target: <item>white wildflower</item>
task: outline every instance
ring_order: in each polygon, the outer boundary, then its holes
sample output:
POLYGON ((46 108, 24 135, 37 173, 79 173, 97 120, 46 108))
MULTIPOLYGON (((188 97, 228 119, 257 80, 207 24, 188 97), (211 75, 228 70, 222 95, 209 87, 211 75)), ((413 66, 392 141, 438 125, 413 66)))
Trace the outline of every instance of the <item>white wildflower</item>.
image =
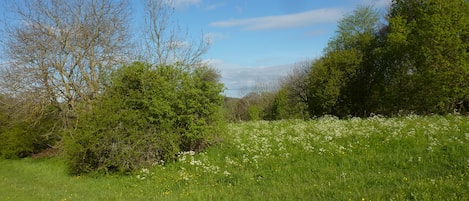
POLYGON ((226 177, 227 176, 231 175, 231 173, 225 170, 223 173, 226 177))

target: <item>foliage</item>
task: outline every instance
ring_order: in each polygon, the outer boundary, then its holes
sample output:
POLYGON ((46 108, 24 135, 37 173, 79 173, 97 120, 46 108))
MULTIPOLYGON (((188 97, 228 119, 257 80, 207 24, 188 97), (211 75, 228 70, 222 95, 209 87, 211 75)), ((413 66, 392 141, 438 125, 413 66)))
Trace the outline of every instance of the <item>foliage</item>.
POLYGON ((440 1, 436 0, 426 1, 395 0, 390 13, 388 45, 392 53, 400 52, 401 57, 394 61, 400 68, 395 69, 400 75, 391 78, 391 83, 398 83, 407 88, 408 92, 401 95, 408 101, 406 109, 421 113, 447 113, 455 110, 464 111, 463 103, 467 101, 467 95, 469 91, 469 86, 466 79, 469 75, 469 52, 469 18, 467 14, 469 10, 469 2, 461 0, 440 1))
POLYGON ((236 100, 235 103, 232 103, 231 107, 228 111, 228 120, 235 122, 255 120, 270 119, 271 114, 270 113, 271 106, 274 99, 275 94, 273 92, 263 91, 257 92, 251 92, 246 95, 240 99, 236 100))
POLYGON ((341 51, 329 53, 329 54, 313 64, 311 74, 310 76, 309 103, 310 114, 314 116, 320 116, 326 114, 335 114, 341 116, 349 114, 351 108, 349 106, 347 98, 350 98, 345 95, 346 89, 351 80, 355 78, 357 69, 359 66, 361 61, 357 51, 351 50, 346 51, 341 51))
POLYGON ((148 167, 161 161, 171 160, 181 151, 198 150, 204 148, 213 136, 219 132, 219 112, 222 102, 221 92, 222 86, 218 81, 217 74, 211 69, 204 67, 189 69, 183 66, 154 66, 144 63, 137 62, 119 69, 114 76, 112 84, 95 104, 90 112, 83 111, 80 117, 80 124, 67 140, 66 148, 72 173, 78 174, 92 171, 115 172, 113 171, 124 172, 144 167, 148 167))
POLYGON ((235 114, 237 105, 239 101, 239 98, 227 97, 225 95, 224 99, 223 110, 224 117, 227 122, 235 122, 236 120, 235 114))
POLYGON ((389 115, 406 113, 429 114, 447 114, 455 111, 463 113, 468 111, 469 105, 468 97, 469 91, 469 85, 466 80, 469 75, 469 14, 469 2, 461 0, 442 1, 436 0, 423 1, 415 0, 394 0, 389 14, 385 19, 387 23, 379 27, 379 17, 372 7, 360 7, 355 10, 352 15, 346 17, 339 22, 337 33, 328 44, 322 57, 313 63, 309 76, 308 91, 308 108, 310 115, 315 116, 330 114, 341 117, 349 116, 368 116, 374 113, 389 115))
POLYGON ((330 41, 323 57, 313 63, 310 74, 309 81, 309 97, 308 102, 310 115, 319 116, 326 114, 331 114, 339 116, 345 116, 349 115, 358 116, 367 115, 365 111, 368 106, 367 100, 369 96, 370 76, 370 65, 367 59, 371 59, 371 51, 374 39, 373 38, 377 26, 378 18, 377 13, 370 7, 358 7, 352 15, 346 17, 340 21, 336 36, 330 41))
POLYGON ((37 117, 29 119, 21 115, 17 116, 13 114, 7 114, 13 112, 2 105, 1 104, 0 111, 0 157, 5 158, 21 158, 30 156, 33 154, 38 153, 56 144, 60 139, 59 135, 57 133, 59 126, 60 128, 59 120, 57 116, 58 112, 51 106, 41 114, 31 114, 37 117))
POLYGON ((281 87, 276 93, 268 115, 268 120, 290 119, 292 118, 305 119, 309 118, 308 107, 309 96, 308 92, 309 82, 309 78, 311 66, 313 62, 306 60, 295 64, 293 69, 286 77, 280 81, 281 87))
POLYGON ((277 120, 282 119, 286 119, 289 117, 288 98, 286 89, 280 89, 275 95, 275 96, 274 100, 270 109, 270 119, 277 120))
POLYGON ((227 130, 223 135, 225 141, 202 152, 183 152, 178 155, 178 162, 162 164, 146 169, 139 169, 129 175, 121 176, 71 176, 67 174, 62 163, 56 159, 38 160, 25 159, 21 160, 0 160, 0 193, 5 200, 186 200, 468 200, 469 176, 469 117, 452 115, 444 116, 414 116, 387 118, 375 116, 370 118, 351 118, 343 121, 330 116, 309 120, 255 121, 228 125, 227 130))
POLYGON ((0 99, 0 157, 25 157, 49 147, 62 146, 62 136, 72 172, 77 173, 99 170, 104 172, 129 170, 163 160, 171 160, 178 151, 203 149, 219 128, 218 124, 221 119, 218 115, 222 88, 217 71, 201 66, 201 56, 209 46, 209 41, 202 40, 199 46, 180 43, 187 40, 182 30, 173 25, 172 15, 174 10, 172 2, 145 0, 144 18, 146 23, 140 42, 147 46, 136 47, 129 38, 129 8, 126 1, 114 0, 85 1, 81 0, 59 1, 24 1, 12 3, 11 11, 3 21, 5 25, 1 29, 5 36, 2 41, 6 61, 0 70, 0 90, 14 100, 4 105, 4 101, 0 99), (139 63, 117 69, 137 57, 153 62, 156 66, 139 63))

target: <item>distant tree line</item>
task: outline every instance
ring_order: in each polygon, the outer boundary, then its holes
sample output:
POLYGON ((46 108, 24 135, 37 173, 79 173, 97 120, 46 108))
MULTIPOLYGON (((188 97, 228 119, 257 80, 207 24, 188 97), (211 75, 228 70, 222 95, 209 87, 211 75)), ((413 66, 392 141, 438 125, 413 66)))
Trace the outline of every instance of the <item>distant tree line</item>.
MULTIPOLYGON (((313 61, 306 67, 299 65, 283 80, 281 89, 276 92, 272 92, 269 104, 262 104, 261 116, 255 118, 270 119, 296 118, 300 117, 307 118, 328 115, 343 117, 353 116, 366 117, 372 114, 379 114, 388 116, 411 113, 424 115, 429 114, 469 113, 469 2, 464 0, 450 0, 446 1, 434 0, 393 0, 388 13, 383 17, 372 7, 359 7, 339 22, 335 36, 331 38, 321 57, 313 61)), ((244 107, 249 114, 249 109, 260 106, 250 99, 261 99, 249 94, 238 102, 238 106, 248 102, 253 104, 244 107)), ((234 120, 251 120, 251 116, 234 116, 234 120)), ((258 93, 259 98, 264 95, 258 93)))

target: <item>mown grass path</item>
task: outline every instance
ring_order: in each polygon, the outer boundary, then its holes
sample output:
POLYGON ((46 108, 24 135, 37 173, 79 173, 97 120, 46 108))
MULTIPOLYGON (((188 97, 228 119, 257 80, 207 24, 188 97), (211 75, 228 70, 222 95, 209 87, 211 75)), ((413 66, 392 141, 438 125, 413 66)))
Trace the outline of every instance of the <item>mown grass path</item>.
POLYGON ((8 160, 0 160, 0 200, 469 200, 469 117, 451 115, 426 117, 414 116, 391 118, 374 117, 365 119, 354 118, 342 121, 332 117, 326 117, 308 121, 296 120, 288 120, 272 122, 260 121, 228 125, 227 132, 220 136, 225 140, 220 144, 200 153, 189 152, 180 154, 178 162, 159 165, 124 176, 68 176, 65 167, 59 159, 32 160, 26 159, 16 161, 8 160))

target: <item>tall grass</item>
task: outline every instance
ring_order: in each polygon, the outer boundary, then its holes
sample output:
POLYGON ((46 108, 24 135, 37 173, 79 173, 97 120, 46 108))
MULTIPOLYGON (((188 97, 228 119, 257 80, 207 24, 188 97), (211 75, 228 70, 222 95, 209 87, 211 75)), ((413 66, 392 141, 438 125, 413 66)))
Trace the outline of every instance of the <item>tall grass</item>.
POLYGON ((331 116, 309 121, 289 120, 272 122, 260 121, 229 125, 226 133, 222 134, 224 140, 221 144, 199 153, 190 152, 180 153, 178 162, 165 164, 162 162, 149 169, 143 169, 130 175, 73 177, 66 174, 64 165, 57 159, 38 160, 26 159, 18 161, 4 160, 0 161, 0 200, 469 200, 469 117, 451 116, 430 116, 426 117, 414 116, 395 118, 374 117, 365 119, 355 118, 341 121, 331 116))

